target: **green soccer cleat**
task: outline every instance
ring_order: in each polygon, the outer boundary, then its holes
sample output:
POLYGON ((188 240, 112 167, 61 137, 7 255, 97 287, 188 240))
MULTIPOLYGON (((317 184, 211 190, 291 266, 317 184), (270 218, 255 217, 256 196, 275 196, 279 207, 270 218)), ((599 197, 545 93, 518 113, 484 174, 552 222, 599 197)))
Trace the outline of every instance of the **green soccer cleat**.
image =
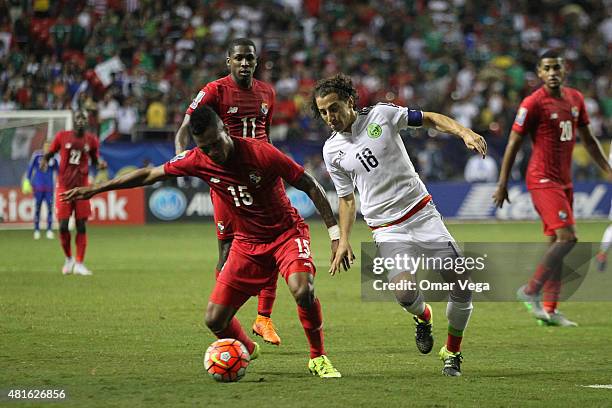
POLYGON ((528 295, 525 291, 527 285, 523 285, 518 289, 516 294, 517 300, 522 301, 524 305, 527 309, 537 320, 542 321, 546 321, 550 319, 549 314, 544 309, 541 304, 539 295, 528 295))
POLYGON ((433 314, 430 306, 426 303, 426 308, 429 308, 431 317, 429 321, 425 321, 421 320, 416 316, 413 317, 415 322, 415 338, 417 349, 423 354, 427 354, 431 352, 434 343, 434 339, 432 333, 433 314))
POLYGON ((313 375, 317 375, 321 378, 341 378, 341 373, 334 368, 331 362, 326 355, 321 355, 321 356, 311 359, 308 364, 308 369, 313 375))
POLYGON ((461 352, 454 353, 447 350, 446 346, 443 346, 440 351, 439 354, 440 359, 444 362, 444 366, 442 372, 446 376, 457 377, 462 375, 460 366, 462 362, 463 358, 461 352))
POLYGON ((257 342, 253 342, 254 344, 254 349, 252 353, 250 353, 250 361, 257 359, 260 355, 261 351, 260 352, 260 347, 257 342))

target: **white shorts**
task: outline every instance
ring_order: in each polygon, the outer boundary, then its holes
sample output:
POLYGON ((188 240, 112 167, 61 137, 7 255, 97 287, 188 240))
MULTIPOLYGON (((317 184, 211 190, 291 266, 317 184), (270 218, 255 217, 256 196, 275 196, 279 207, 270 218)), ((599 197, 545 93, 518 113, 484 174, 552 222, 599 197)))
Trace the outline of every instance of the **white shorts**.
MULTIPOLYGON (((373 237, 378 249, 378 256, 386 258, 395 258, 399 255, 403 257, 406 255, 413 258, 424 257, 432 259, 456 258, 460 256, 459 250, 454 239, 445 226, 439 213, 433 203, 429 202, 426 206, 409 219, 399 224, 380 228, 373 231, 373 237)), ((406 268, 404 263, 402 268, 388 268, 388 279, 390 280, 401 272, 407 272, 416 273, 410 267, 406 268)))

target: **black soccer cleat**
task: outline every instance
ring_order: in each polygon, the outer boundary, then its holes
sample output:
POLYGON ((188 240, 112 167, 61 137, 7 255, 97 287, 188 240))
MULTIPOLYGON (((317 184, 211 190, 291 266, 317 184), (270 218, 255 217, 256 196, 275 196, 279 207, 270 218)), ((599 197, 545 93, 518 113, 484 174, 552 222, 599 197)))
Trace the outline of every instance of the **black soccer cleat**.
POLYGON ((432 325, 431 320, 427 322, 421 320, 414 316, 415 326, 415 340, 417 348, 422 354, 427 354, 431 352, 434 343, 434 339, 432 333, 432 325))
POLYGON ((446 376, 457 377, 462 375, 460 367, 463 359, 461 352, 453 353, 447 350, 445 345, 440 351, 439 354, 440 359, 444 362, 444 366, 441 372, 446 376))

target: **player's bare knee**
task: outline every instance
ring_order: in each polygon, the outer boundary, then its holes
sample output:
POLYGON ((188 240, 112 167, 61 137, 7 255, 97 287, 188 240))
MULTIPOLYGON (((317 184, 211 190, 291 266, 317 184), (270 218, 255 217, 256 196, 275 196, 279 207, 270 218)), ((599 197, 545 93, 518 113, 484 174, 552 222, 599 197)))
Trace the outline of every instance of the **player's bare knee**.
POLYGON ((76 223, 76 227, 77 233, 81 234, 85 234, 86 232, 86 224, 85 220, 77 220, 76 223))
POLYGON ((223 311, 216 305, 209 304, 206 312, 205 319, 205 323, 208 328, 214 333, 220 332, 227 328, 229 321, 224 315, 223 311))
POLYGON ((60 220, 59 223, 59 228, 60 232, 69 232, 69 220, 60 220))
POLYGON ((307 283, 298 285, 290 289, 292 293, 296 302, 300 307, 307 308, 311 307, 314 302, 314 288, 307 283))

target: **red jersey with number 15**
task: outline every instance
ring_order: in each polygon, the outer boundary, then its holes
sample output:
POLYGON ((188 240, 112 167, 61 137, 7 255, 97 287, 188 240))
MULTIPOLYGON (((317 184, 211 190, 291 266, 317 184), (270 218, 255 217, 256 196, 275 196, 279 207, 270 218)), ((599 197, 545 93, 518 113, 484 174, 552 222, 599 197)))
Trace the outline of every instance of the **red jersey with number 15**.
POLYGON ((49 151, 53 153, 60 152, 60 162, 58 174, 58 187, 68 189, 75 187, 88 185, 88 181, 89 159, 99 158, 99 142, 95 135, 86 131, 82 137, 77 137, 75 131, 60 131, 56 135, 51 144, 49 151))
POLYGON ((589 118, 585 108, 584 97, 578 90, 562 86, 560 99, 551 95, 542 86, 522 101, 512 128, 516 132, 522 135, 528 132, 531 136, 533 145, 532 152, 527 171, 526 182, 528 190, 555 187, 568 188, 572 187, 571 173, 572 153, 575 143, 577 128, 589 125, 589 118))
POLYGON ((303 220, 292 206, 285 192, 281 178, 291 184, 297 181, 304 173, 304 169, 269 143, 259 140, 233 138, 234 148, 232 155, 223 166, 217 164, 198 148, 183 152, 164 164, 164 170, 166 174, 177 176, 195 176, 206 182, 214 193, 233 214, 234 230, 234 238, 251 243, 266 243, 274 241, 277 237, 303 220))
POLYGON ((251 89, 244 89, 238 86, 230 75, 206 84, 192 102, 186 112, 188 116, 198 107, 205 104, 209 106, 217 113, 229 130, 230 136, 251 138, 268 140, 267 130, 270 125, 275 101, 275 92, 272 86, 254 78, 251 89))

